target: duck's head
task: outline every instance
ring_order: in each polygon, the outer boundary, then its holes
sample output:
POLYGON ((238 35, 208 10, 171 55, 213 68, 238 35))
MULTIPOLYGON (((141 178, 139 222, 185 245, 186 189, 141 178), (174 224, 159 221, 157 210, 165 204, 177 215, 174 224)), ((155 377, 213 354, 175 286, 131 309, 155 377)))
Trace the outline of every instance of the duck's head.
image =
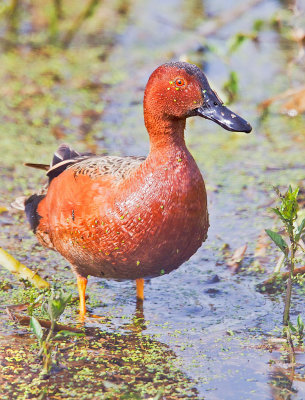
POLYGON ((146 87, 144 99, 144 113, 154 114, 155 118, 162 119, 185 119, 192 116, 200 116, 215 122, 227 130, 232 131, 249 133, 252 129, 251 125, 246 121, 226 107, 215 92, 211 88, 205 75, 197 66, 183 62, 170 62, 162 65, 155 70, 150 77, 146 87))

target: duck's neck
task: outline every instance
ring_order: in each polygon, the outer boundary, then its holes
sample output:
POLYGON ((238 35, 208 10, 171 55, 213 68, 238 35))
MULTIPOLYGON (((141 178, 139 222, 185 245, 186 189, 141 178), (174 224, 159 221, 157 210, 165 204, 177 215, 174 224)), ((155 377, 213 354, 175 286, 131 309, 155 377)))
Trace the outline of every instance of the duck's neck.
POLYGON ((185 119, 160 119, 151 115, 149 118, 145 118, 145 125, 148 131, 150 140, 150 154, 164 152, 170 153, 174 152, 178 150, 182 151, 187 150, 184 138, 184 131, 186 122, 185 119))

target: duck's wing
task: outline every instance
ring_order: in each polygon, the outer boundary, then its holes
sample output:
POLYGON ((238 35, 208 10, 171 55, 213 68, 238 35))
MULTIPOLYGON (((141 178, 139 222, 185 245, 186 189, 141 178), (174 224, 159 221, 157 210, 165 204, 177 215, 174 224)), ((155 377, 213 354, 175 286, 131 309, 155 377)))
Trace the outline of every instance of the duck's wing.
POLYGON ((46 174, 49 178, 49 182, 63 172, 67 168, 75 170, 75 176, 80 175, 87 175, 93 178, 96 178, 105 175, 111 175, 118 179, 124 178, 130 174, 132 170, 140 165, 147 157, 128 156, 124 157, 96 155, 91 153, 79 153, 66 144, 61 144, 54 154, 50 166, 45 164, 27 163, 24 165, 34 168, 45 170, 48 172, 46 174))
POLYGON ((125 157, 111 156, 96 155, 89 153, 79 153, 74 150, 65 144, 62 144, 55 153, 50 167, 47 172, 47 175, 50 181, 61 173, 66 169, 73 169, 76 177, 78 175, 87 175, 94 179, 95 178, 105 175, 111 175, 118 179, 124 178, 129 175, 131 171, 142 163, 145 159, 145 157, 141 157, 129 156, 125 157))
MULTIPOLYGON (((47 170, 46 174, 49 178, 49 183, 43 186, 35 195, 38 196, 45 196, 48 190, 48 186, 53 179, 62 173, 65 169, 70 168, 74 170, 76 176, 81 174, 90 176, 92 179, 100 177, 104 175, 112 175, 117 179, 121 179, 127 177, 133 169, 139 166, 145 159, 145 157, 138 157, 130 156, 126 157, 108 156, 98 156, 91 153, 79 153, 66 144, 61 144, 54 154, 50 166, 45 164, 26 163, 25 165, 34 168, 45 170, 47 170)), ((24 209, 24 204, 27 199, 24 197, 19 197, 11 204, 13 208, 24 209)))
POLYGON ((102 176, 110 175, 118 180, 126 178, 132 171, 145 161, 145 157, 128 156, 124 157, 112 156, 92 156, 77 162, 68 166, 68 169, 73 169, 75 176, 82 175, 88 175, 93 179, 98 178, 102 176))
POLYGON ((92 178, 104 175, 112 175, 118 178, 124 178, 134 168, 140 164, 145 160, 145 157, 132 157, 134 156, 124 157, 96 155, 91 153, 79 153, 66 144, 61 144, 54 154, 50 165, 37 163, 25 163, 26 166, 47 171, 46 175, 49 177, 49 182, 54 178, 61 174, 66 168, 73 168, 75 171, 75 175, 83 174, 91 176, 92 178))

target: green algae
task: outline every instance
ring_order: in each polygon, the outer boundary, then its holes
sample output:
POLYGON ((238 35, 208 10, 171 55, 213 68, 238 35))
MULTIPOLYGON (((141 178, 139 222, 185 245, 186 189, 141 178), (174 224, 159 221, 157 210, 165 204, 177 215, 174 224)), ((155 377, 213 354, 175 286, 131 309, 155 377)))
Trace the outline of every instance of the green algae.
POLYGON ((197 395, 192 384, 174 365, 173 361, 175 356, 166 346, 152 340, 148 337, 135 334, 127 335, 109 334, 96 332, 94 338, 75 338, 60 342, 57 349, 58 357, 57 361, 58 365, 57 369, 47 380, 39 378, 38 373, 40 368, 39 361, 31 350, 31 339, 27 338, 26 340, 16 337, 13 341, 14 346, 8 345, 2 336, 1 341, 2 367, 3 390, 2 395, 4 399, 13 394, 18 399, 37 398, 45 389, 49 399, 55 399, 62 394, 66 399, 95 399, 101 397, 107 399, 141 398, 148 395, 155 396, 160 393, 168 399, 184 398, 195 399, 197 395))

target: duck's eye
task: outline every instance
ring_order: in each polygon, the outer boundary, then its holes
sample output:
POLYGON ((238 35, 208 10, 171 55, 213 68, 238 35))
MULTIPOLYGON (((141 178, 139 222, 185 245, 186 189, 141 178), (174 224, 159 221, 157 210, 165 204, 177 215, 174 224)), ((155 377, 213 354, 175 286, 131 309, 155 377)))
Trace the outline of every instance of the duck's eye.
POLYGON ((175 81, 175 85, 178 87, 182 87, 186 85, 186 84, 185 80, 181 78, 177 78, 175 81))

